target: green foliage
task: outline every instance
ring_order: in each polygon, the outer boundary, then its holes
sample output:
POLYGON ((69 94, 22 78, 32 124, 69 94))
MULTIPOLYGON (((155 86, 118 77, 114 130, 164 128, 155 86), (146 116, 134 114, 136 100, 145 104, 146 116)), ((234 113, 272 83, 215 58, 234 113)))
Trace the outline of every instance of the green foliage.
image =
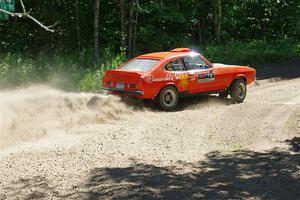
MULTIPOLYGON (((30 14, 34 16, 47 25, 58 22, 55 33, 46 32, 30 20, 21 18, 11 18, 7 21, 0 21, 0 87, 14 87, 26 84, 39 83, 45 83, 68 90, 98 91, 100 87, 100 82, 105 70, 115 68, 127 59, 125 55, 129 53, 129 40, 132 39, 132 52, 136 55, 150 52, 168 50, 178 47, 200 46, 203 51, 212 61, 232 64, 257 65, 269 62, 275 62, 300 55, 300 0, 222 0, 222 15, 217 15, 219 6, 216 0, 154 0, 146 1, 124 0, 124 13, 123 25, 126 30, 121 30, 120 0, 112 1, 100 1, 99 33, 100 37, 100 66, 95 66, 93 62, 94 1, 78 1, 78 14, 74 0, 56 0, 42 1, 26 0, 27 10, 31 10, 30 14), (219 21, 221 22, 221 41, 216 42, 216 28, 219 21), (126 43, 121 45, 122 37, 126 43), (135 35, 130 39, 128 34, 135 35)), ((16 1, 16 12, 20 12, 22 8, 18 1, 16 1)))
POLYGON ((300 52, 299 49, 300 43, 295 41, 285 39, 287 40, 279 40, 272 43, 260 40, 255 40, 248 42, 239 42, 235 41, 222 45, 209 45, 203 48, 203 54, 205 55, 214 62, 218 62, 230 64, 252 65, 257 66, 266 63, 275 63, 279 61, 286 60, 295 57, 300 56, 300 52))
POLYGON ((88 71, 83 77, 80 82, 80 90, 83 91, 87 92, 88 91, 97 91, 101 90, 101 79, 102 75, 100 71, 98 70, 94 70, 96 71, 88 71))
POLYGON ((73 80, 72 71, 76 70, 74 65, 67 62, 68 58, 61 57, 55 56, 50 60, 47 56, 38 56, 37 58, 33 59, 29 57, 18 55, 7 54, 6 56, 1 56, 0 69, 1 73, 0 74, 1 77, 0 82, 0 87, 16 87, 22 85, 46 82, 54 86, 58 85, 65 86, 65 89, 70 89, 70 80, 73 80), (68 84, 64 83, 68 82, 68 84))
POLYGON ((79 85, 79 89, 82 91, 97 91, 101 90, 101 82, 102 78, 104 75, 106 70, 110 69, 114 69, 120 65, 125 61, 125 53, 117 55, 115 58, 112 58, 111 54, 106 50, 104 58, 105 58, 103 64, 100 65, 100 68, 92 71, 90 70, 87 71, 81 80, 79 85))
MULTIPOLYGON (((89 91, 96 92, 101 90, 101 80, 104 74, 107 69, 114 69, 122 63, 126 61, 125 54, 119 54, 114 57, 107 48, 103 56, 102 63, 99 67, 94 68, 92 63, 78 64, 76 62, 76 57, 69 55, 55 55, 51 57, 40 55, 33 59, 33 58, 17 55, 8 54, 0 58, 0 88, 23 86, 27 84, 40 83, 45 83, 65 90, 78 91, 89 91), (89 68, 85 67, 88 65, 92 66, 89 68)), ((298 56, 300 56, 300 43, 292 40, 280 40, 273 43, 258 40, 254 40, 249 42, 230 42, 224 45, 208 45, 202 48, 202 53, 209 58, 213 62, 246 65, 258 66, 265 63, 272 63, 298 56)), ((88 54, 86 57, 90 57, 88 54)))
MULTIPOLYGON (((32 84, 46 84, 66 90, 81 91, 100 91, 101 80, 106 70, 115 68, 125 61, 125 53, 114 56, 107 50, 105 57, 104 55, 103 63, 98 67, 93 67, 93 63, 82 58, 82 62, 77 63, 78 58, 73 55, 58 55, 48 56, 40 54, 33 58, 29 56, 14 55, 9 53, 6 55, 0 57, 0 88, 17 87, 32 84)), ((92 57, 88 55, 82 56, 83 57, 92 57)))
MULTIPOLYGON (((76 23, 76 8, 74 0, 56 0, 42 1, 26 0, 27 10, 32 10, 31 14, 46 24, 59 23, 55 28, 56 33, 50 33, 43 30, 36 24, 29 20, 12 18, 8 21, 0 21, 0 51, 9 52, 26 52, 34 54, 41 52, 51 53, 56 52, 74 54, 78 51, 82 52, 86 55, 94 55, 87 52, 93 49, 93 1, 79 1, 79 32, 81 48, 78 50, 78 43, 76 23)), ((215 40, 215 18, 216 0, 162 0, 140 1, 139 8, 135 5, 133 0, 125 0, 126 19, 124 23, 128 32, 129 27, 129 12, 133 5, 138 14, 136 32, 136 45, 134 50, 135 54, 169 49, 190 44, 199 43, 199 30, 202 35, 203 44, 209 44, 215 40), (198 29, 201 21, 201 30, 198 29)), ((300 0, 289 1, 285 0, 223 0, 222 5, 222 14, 221 18, 222 26, 222 43, 233 40, 237 41, 260 40, 276 41, 286 38, 300 39, 300 0)), ((101 1, 100 10, 100 22, 99 26, 100 36, 100 53, 109 48, 114 55, 120 53, 121 39, 122 34, 120 28, 120 0, 114 1, 101 1)), ((16 11, 22 10, 18 0, 16 2, 16 11)), ((124 35, 128 37, 128 33, 124 35)))
POLYGON ((37 71, 37 66, 33 64, 32 60, 30 59, 26 59, 26 60, 19 56, 13 56, 10 54, 6 55, 8 56, 2 57, 0 59, 1 59, 0 68, 1 73, 0 74, 0 85, 3 87, 13 85, 19 85, 25 82, 28 82, 32 80, 37 80, 40 78, 34 73, 32 72, 37 71))
POLYGON ((278 0, 279 1, 269 0, 256 0, 252 1, 246 0, 241 1, 239 0, 229 0, 224 4, 223 27, 223 39, 248 40, 248 39, 265 40, 276 40, 284 38, 296 37, 300 38, 298 26, 300 17, 299 13, 299 9, 300 1, 278 0))

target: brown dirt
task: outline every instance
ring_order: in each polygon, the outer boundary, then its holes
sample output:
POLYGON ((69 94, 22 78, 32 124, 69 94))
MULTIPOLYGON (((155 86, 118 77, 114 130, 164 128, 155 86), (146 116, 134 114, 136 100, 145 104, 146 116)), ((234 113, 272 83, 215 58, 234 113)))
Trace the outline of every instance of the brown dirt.
POLYGON ((205 99, 197 98, 183 100, 178 111, 167 113, 152 109, 146 109, 121 102, 119 98, 103 95, 82 93, 78 94, 66 93, 44 86, 38 86, 12 91, 1 91, 0 96, 1 116, 0 151, 0 199, 145 199, 190 199, 194 198, 213 199, 297 199, 300 195, 300 88, 300 78, 285 80, 277 77, 258 81, 250 87, 245 103, 232 105, 213 96, 205 99))

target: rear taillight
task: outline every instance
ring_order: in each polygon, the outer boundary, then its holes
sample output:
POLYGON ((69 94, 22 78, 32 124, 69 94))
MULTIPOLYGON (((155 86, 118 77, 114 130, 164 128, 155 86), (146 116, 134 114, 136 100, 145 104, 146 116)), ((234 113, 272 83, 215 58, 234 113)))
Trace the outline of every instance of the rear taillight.
POLYGON ((104 84, 104 87, 112 87, 112 82, 104 82, 103 86, 104 84))

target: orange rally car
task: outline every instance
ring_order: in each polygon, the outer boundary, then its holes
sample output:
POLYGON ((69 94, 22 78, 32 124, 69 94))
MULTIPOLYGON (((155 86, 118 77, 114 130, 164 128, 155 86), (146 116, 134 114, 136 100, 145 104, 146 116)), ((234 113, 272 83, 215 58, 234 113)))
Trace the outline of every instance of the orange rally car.
POLYGON ((210 94, 214 93, 219 94, 219 97, 226 98, 229 94, 233 103, 241 103, 245 99, 247 91, 246 85, 251 83, 255 80, 256 70, 249 67, 210 63, 204 56, 187 48, 179 48, 166 52, 160 52, 147 54, 139 56, 131 60, 114 70, 107 70, 102 82, 103 89, 120 96, 126 96, 138 98, 146 100, 157 100, 160 106, 164 110, 169 111, 173 109, 177 106, 179 97, 182 96, 198 94, 210 94))

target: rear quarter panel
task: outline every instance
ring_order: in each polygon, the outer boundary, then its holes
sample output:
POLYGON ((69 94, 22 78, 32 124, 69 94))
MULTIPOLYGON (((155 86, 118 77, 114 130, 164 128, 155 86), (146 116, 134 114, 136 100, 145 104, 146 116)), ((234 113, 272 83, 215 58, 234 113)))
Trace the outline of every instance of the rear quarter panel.
POLYGON ((163 60, 154 70, 142 76, 143 81, 142 82, 142 86, 144 93, 144 98, 149 99, 154 99, 159 93, 162 88, 168 85, 172 85, 177 89, 179 93, 186 91, 188 91, 188 88, 185 88, 179 87, 179 83, 180 77, 182 74, 186 74, 188 73, 184 71, 182 72, 177 71, 177 72, 168 71, 164 70, 164 66, 171 61, 178 58, 180 56, 176 57, 175 57, 163 60))

